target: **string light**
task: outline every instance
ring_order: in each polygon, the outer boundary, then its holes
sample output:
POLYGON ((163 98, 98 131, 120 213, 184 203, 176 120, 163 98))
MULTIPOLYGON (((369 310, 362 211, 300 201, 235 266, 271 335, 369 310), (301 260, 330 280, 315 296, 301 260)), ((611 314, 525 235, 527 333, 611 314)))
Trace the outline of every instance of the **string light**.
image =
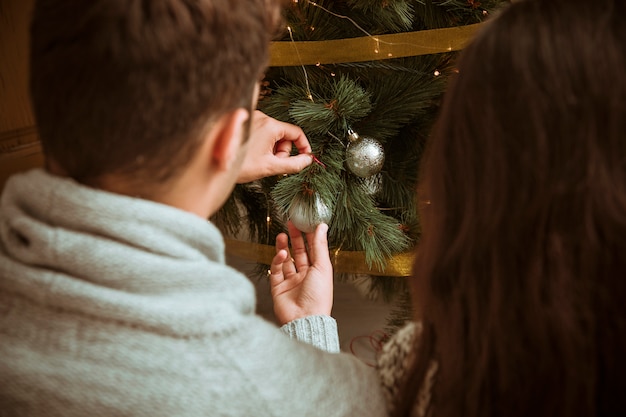
POLYGON ((327 133, 333 138, 343 145, 345 144, 336 136, 331 132, 329 130, 327 133))
POLYGON ((338 14, 331 11, 327 9, 313 1, 309 0, 307 0, 307 3, 314 6, 319 8, 328 13, 336 17, 349 20, 352 24, 365 34, 370 37, 374 37, 371 34, 364 29, 355 21, 349 17, 347 16, 338 14))
MULTIPOLYGON (((268 194, 265 194, 266 204, 266 244, 271 244, 270 240, 271 224, 272 219, 271 219, 270 198, 268 194)), ((268 275, 272 272, 268 270, 268 275)))
MULTIPOLYGON (((440 50, 438 47, 431 47, 427 45, 421 45, 413 43, 397 42, 391 42, 381 41, 379 37, 374 36, 362 27, 354 20, 348 16, 336 13, 311 0, 306 0, 306 4, 316 7, 329 14, 338 18, 347 20, 355 27, 374 41, 374 47, 373 52, 378 55, 381 51, 381 43, 386 45, 393 46, 403 45, 414 46, 436 50, 440 50)), ((294 38, 291 26, 287 26, 288 33, 299 62, 304 74, 307 97, 311 102, 315 102, 310 88, 308 72, 302 60, 301 56, 294 38)), ((386 55, 389 59, 394 56, 392 52, 387 52, 386 55)), ((446 49, 450 52, 454 50, 451 44, 446 49)), ((310 31, 314 31, 316 27, 312 26, 308 26, 310 31)), ((434 76, 439 76, 440 72, 438 70, 434 72, 434 76)), ((292 3, 298 4, 300 0, 292 0, 292 3)), ((317 62, 314 66, 321 67, 320 62, 317 62)), ((333 78, 336 73, 331 72, 330 74, 333 78)), ((487 14, 485 10, 483 14, 487 14)))
POLYGON ((310 89, 308 74, 306 69, 302 62, 300 55, 294 40, 292 30, 290 26, 287 26, 287 27, 292 44, 295 50, 301 65, 300 65, 303 70, 305 78, 306 89, 307 93, 307 98, 312 102, 314 101, 313 96, 310 89))
MULTIPOLYGON (((369 37, 375 41, 374 53, 378 54, 380 51, 380 43, 391 46, 405 45, 410 46, 414 46, 436 50, 440 49, 436 47, 431 47, 427 45, 422 45, 413 43, 397 42, 390 42, 382 41, 377 37, 373 35, 363 28, 358 23, 348 16, 339 14, 334 12, 311 0, 306 0, 307 4, 316 7, 333 16, 343 19, 347 20, 368 37, 369 37)), ((454 51, 451 45, 447 47, 447 51, 454 51)), ((388 52, 387 56, 392 58, 393 54, 389 53, 388 52)), ((483 14, 486 15, 487 14, 486 10, 483 10, 483 14)), ((298 3, 298 0, 293 0, 294 3, 298 3)))

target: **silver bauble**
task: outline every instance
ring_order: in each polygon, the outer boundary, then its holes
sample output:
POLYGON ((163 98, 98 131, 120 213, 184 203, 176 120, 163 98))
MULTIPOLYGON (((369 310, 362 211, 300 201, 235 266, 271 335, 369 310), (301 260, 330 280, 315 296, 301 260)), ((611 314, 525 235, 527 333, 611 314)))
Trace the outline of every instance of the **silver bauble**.
POLYGON ((359 180, 364 192, 370 196, 375 196, 381 192, 382 186, 382 174, 378 173, 376 174, 359 180))
POLYGON ((349 170, 355 175, 359 177, 366 178, 376 174, 381 171, 384 163, 384 149, 382 145, 378 140, 368 137, 358 137, 349 143, 346 152, 346 164, 349 170))
POLYGON ((289 218, 296 228, 303 232, 308 233, 314 232, 318 224, 325 223, 329 223, 332 217, 332 212, 329 206, 325 204, 316 192, 310 197, 299 194, 294 198, 290 205, 288 212, 289 218))

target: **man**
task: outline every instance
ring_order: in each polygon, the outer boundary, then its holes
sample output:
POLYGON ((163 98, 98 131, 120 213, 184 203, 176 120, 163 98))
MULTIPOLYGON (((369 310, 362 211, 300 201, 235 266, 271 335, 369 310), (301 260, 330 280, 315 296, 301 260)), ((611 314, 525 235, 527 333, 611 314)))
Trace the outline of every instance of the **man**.
MULTIPOLYGON (((296 171, 311 163, 310 146, 301 130, 253 111, 278 6, 269 0, 43 0, 36 2, 31 31, 31 93, 47 167, 14 176, 6 184, 0 207, 0 416, 304 416, 384 415, 384 405, 375 373, 350 355, 325 352, 338 350, 336 327, 328 304, 307 303, 297 291, 283 295, 278 306, 290 320, 281 331, 254 314, 255 292, 247 278, 224 264, 224 239, 207 219, 221 207, 237 181, 244 182, 266 175, 296 171), (289 156, 294 143, 300 155, 289 156), (286 333, 311 344, 293 340, 286 333)), ((331 269, 326 247, 326 225, 307 237, 312 248, 311 265, 299 265, 299 276, 312 288, 327 295, 333 281, 318 279, 331 269)))

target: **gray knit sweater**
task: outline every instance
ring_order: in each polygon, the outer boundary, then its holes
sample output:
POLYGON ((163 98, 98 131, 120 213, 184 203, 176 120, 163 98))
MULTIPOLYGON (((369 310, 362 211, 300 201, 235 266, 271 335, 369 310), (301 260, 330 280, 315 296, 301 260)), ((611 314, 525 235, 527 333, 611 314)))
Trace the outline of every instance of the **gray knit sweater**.
POLYGON ((255 315, 255 290, 246 277, 224 264, 224 239, 212 224, 192 214, 156 203, 100 191, 37 170, 15 176, 7 183, 0 205, 0 416, 172 416, 383 416, 384 402, 375 371, 348 354, 323 352, 337 348, 336 324, 328 317, 313 317, 290 323, 284 330, 316 345, 316 347, 291 339, 272 324, 255 315))

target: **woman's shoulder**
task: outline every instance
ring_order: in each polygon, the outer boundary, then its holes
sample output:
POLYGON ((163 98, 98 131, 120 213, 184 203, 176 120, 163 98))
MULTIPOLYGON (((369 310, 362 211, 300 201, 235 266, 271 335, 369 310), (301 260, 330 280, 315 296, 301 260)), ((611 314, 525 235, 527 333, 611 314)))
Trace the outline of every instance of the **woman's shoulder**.
MULTIPOLYGON (((394 402, 397 398, 406 373, 409 369, 416 353, 416 349, 419 345, 419 340, 422 333, 422 324, 419 322, 408 322, 394 334, 384 345, 378 355, 377 360, 377 368, 384 395, 388 406, 388 410, 392 410, 394 402)), ((431 361, 425 380, 420 388, 416 404, 413 411, 413 415, 418 416, 425 416, 429 407, 432 387, 437 369, 437 362, 431 361)))
POLYGON ((397 396, 399 390, 399 386, 412 359, 413 352, 413 348, 416 338, 420 337, 422 326, 420 322, 409 322, 395 332, 383 346, 377 357, 377 368, 381 384, 388 404, 391 404, 397 396))

